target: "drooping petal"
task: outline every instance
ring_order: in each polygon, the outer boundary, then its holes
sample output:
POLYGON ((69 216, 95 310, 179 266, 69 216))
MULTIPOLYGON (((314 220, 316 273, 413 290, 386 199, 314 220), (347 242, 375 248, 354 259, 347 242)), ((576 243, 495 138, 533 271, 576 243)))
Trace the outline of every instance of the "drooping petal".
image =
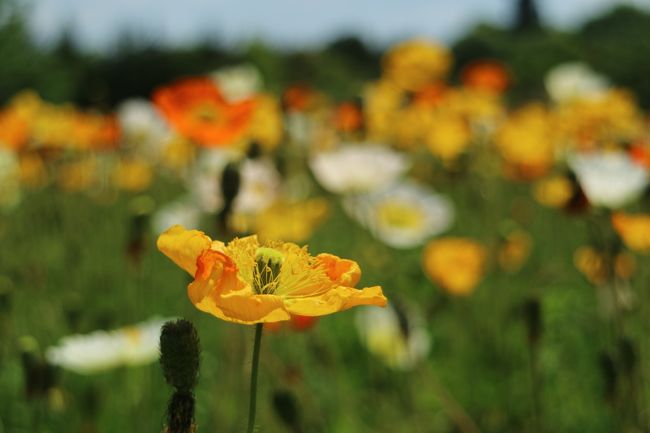
POLYGON ((211 247, 212 242, 210 238, 202 232, 197 230, 187 230, 183 227, 179 225, 174 225, 159 236, 157 243, 157 248, 180 267, 192 275, 196 274, 197 267, 196 262, 201 253, 211 247))
POLYGON ((387 299, 384 295, 380 286, 374 286, 362 289, 361 290, 343 286, 340 286, 335 289, 338 294, 343 300, 341 310, 345 310, 357 306, 366 305, 370 305, 384 307, 387 305, 387 299))
POLYGON ((382 292, 381 287, 377 286, 361 289, 356 289, 343 286, 337 286, 321 294, 314 296, 285 298, 285 306, 288 311, 293 314, 308 316, 318 316, 330 314, 356 306, 365 305, 386 306, 387 300, 382 292))
POLYGON ((327 276, 335 283, 343 286, 354 287, 358 282, 361 276, 361 270, 358 264, 354 261, 346 259, 342 259, 332 254, 322 253, 316 257, 319 262, 324 264, 325 266, 327 276))

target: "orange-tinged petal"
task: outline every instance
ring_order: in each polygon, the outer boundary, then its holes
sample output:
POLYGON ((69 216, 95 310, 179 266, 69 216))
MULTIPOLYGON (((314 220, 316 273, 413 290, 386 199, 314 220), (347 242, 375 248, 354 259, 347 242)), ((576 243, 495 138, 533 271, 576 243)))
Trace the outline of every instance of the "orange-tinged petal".
POLYGON ((211 247, 212 243, 211 239, 201 231, 195 230, 187 230, 183 227, 179 225, 174 225, 159 236, 157 243, 157 248, 180 267, 192 275, 196 273, 197 267, 196 262, 201 253, 211 247))
POLYGON ((209 296, 218 296, 243 289, 245 285, 238 277, 238 272, 237 267, 233 260, 221 252, 212 250, 205 250, 197 260, 197 270, 195 275, 195 279, 188 287, 188 294, 191 300, 194 304, 198 304, 205 298, 209 296))
POLYGON ((317 260, 325 265, 327 276, 335 283, 343 286, 354 287, 358 282, 361 276, 361 270, 358 264, 354 261, 346 259, 343 259, 331 254, 324 253, 317 256, 317 260))

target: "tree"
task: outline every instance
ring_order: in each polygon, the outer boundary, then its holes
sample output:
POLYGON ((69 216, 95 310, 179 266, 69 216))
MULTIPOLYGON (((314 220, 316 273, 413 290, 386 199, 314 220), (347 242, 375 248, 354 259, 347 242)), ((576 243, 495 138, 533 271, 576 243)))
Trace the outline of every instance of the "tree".
POLYGON ((535 2, 534 0, 517 0, 517 6, 515 15, 514 30, 521 31, 525 31, 539 29, 541 25, 535 2))

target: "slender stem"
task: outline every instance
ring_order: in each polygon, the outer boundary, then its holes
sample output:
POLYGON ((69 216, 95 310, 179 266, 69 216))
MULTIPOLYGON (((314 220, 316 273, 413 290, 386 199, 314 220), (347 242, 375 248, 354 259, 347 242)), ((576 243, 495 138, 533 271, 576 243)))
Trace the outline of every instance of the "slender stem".
POLYGON ((253 350, 253 354, 251 371, 249 411, 247 433, 253 433, 255 425, 256 402, 258 369, 263 326, 262 322, 255 325, 255 336, 253 350))

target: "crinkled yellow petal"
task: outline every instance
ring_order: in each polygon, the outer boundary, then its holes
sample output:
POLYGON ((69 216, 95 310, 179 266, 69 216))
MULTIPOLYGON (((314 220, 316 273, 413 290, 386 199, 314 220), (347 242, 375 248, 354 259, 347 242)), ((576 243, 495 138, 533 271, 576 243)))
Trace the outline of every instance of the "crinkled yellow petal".
POLYGON ((183 227, 179 225, 174 225, 158 237, 157 244, 158 249, 180 267, 192 275, 196 273, 196 262, 201 253, 211 247, 212 243, 211 239, 202 232, 197 230, 187 230, 183 227))
POLYGON ((286 298, 284 302, 287 310, 292 314, 308 316, 318 316, 330 314, 356 306, 365 305, 386 306, 387 300, 383 294, 381 287, 377 286, 361 289, 356 289, 349 287, 341 286, 337 286, 319 295, 307 297, 286 298))
POLYGON ((354 261, 346 259, 342 259, 332 254, 322 253, 316 257, 319 262, 325 265, 326 273, 329 278, 336 284, 349 287, 354 287, 358 282, 361 276, 361 270, 358 264, 354 261))
POLYGON ((290 314, 286 311, 281 297, 274 295, 253 295, 249 294, 236 294, 221 296, 210 296, 206 297, 200 302, 194 304, 198 309, 213 315, 223 320, 244 324, 285 321, 290 319, 290 314))

